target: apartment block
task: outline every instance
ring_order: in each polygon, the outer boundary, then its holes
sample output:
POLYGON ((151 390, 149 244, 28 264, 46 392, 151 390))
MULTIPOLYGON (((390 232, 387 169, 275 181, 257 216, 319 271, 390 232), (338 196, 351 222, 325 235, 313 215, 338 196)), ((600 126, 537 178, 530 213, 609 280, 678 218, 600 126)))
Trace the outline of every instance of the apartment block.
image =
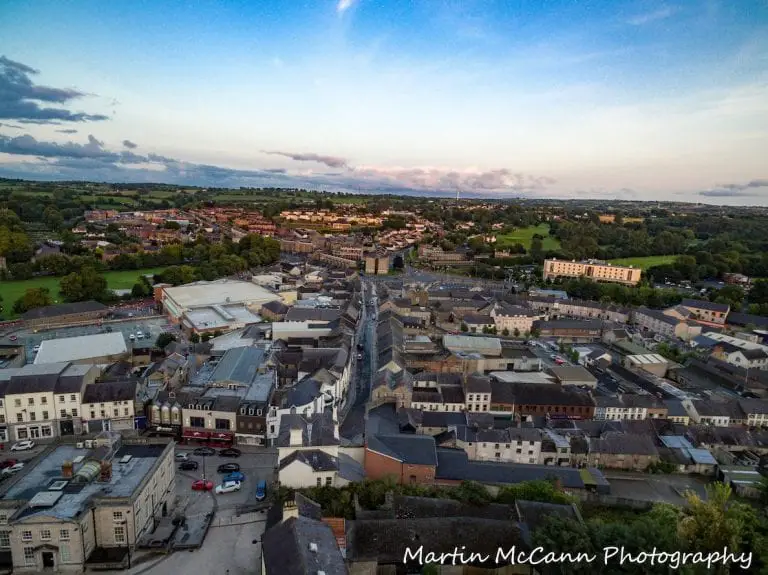
POLYGON ((641 280, 641 270, 637 268, 614 265, 599 260, 573 261, 550 259, 544 261, 544 279, 563 277, 586 277, 601 282, 619 283, 629 285, 636 285, 641 280))

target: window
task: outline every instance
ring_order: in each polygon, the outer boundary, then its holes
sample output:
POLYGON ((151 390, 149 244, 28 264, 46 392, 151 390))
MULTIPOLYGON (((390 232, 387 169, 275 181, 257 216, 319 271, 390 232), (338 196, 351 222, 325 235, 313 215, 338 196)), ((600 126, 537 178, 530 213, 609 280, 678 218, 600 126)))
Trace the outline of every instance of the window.
POLYGON ((23 532, 22 530, 22 541, 29 542, 27 541, 32 541, 32 531, 28 530, 24 530, 23 532))
POLYGON ((41 399, 41 404, 43 405, 47 405, 47 397, 43 396, 41 399))
POLYGON ((0 531, 0 549, 10 548, 10 531, 0 531))
POLYGON ((125 528, 122 526, 114 526, 114 537, 115 543, 119 544, 123 544, 126 542, 125 533, 125 528))
POLYGON ((65 409, 61 409, 60 412, 61 418, 63 419, 67 417, 67 410, 65 409))
POLYGON ((40 532, 40 539, 43 541, 50 541, 51 539, 51 531, 48 529, 42 529, 40 532))
POLYGON ((62 563, 70 562, 71 558, 69 545, 65 543, 59 545, 59 558, 62 563))
POLYGON ((326 477, 326 481, 325 482, 326 486, 332 486, 333 479, 330 475, 329 477, 326 477))
POLYGON ((32 406, 35 405, 35 402, 33 397, 29 397, 31 398, 28 398, 28 405, 32 406))
POLYGON ((116 521, 122 521, 123 519, 123 512, 119 511, 115 511, 117 512, 113 512, 113 520, 116 521))
POLYGON ((7 524, 7 522, 8 516, 5 514, 0 514, 0 524, 7 524))
POLYGON ((91 410, 90 413, 90 417, 91 419, 95 419, 96 418, 95 411, 91 410))
POLYGON ((44 411, 43 410, 42 415, 43 420, 48 420, 49 418, 49 413, 48 411, 44 411))
POLYGON ((321 477, 317 477, 316 480, 316 485, 317 487, 321 487, 322 483, 322 479, 321 477))
POLYGON ((6 423, 5 416, 4 414, 0 414, 0 424, 4 424, 6 423))
POLYGON ((30 421, 36 421, 36 413, 33 411, 29 413, 30 419, 30 421))
POLYGON ((61 403, 65 402, 65 397, 64 395, 60 395, 59 398, 59 402, 61 402, 61 403))
POLYGON ((77 417, 78 415, 78 410, 75 408, 73 408, 72 411, 72 415, 73 417, 77 417))
POLYGON ((44 426, 42 427, 41 428, 41 432, 43 437, 52 437, 52 430, 51 426, 44 426))
POLYGON ((14 401, 15 407, 21 407, 21 399, 15 399, 14 401))
MULTIPOLYGON (((18 428, 16 432, 17 434, 17 439, 22 440, 29 438, 28 437, 28 430, 25 428, 18 428)), ((21 421, 21 419, 18 420, 21 421)))
POLYGON ((129 408, 125 407, 127 408, 124 408, 124 416, 128 416, 129 414, 129 408))
POLYGON ((102 418, 106 417, 106 415, 105 410, 101 409, 103 410, 100 410, 100 413, 102 418))
POLYGON ((35 566, 36 564, 35 550, 31 547, 24 547, 24 555, 25 565, 30 566, 35 566))
POLYGON ((60 542, 61 541, 69 541, 70 539, 70 533, 68 529, 61 529, 59 535, 60 542))
POLYGON ((119 416, 119 410, 120 409, 116 408, 112 410, 114 411, 113 412, 114 416, 115 417, 119 416))
POLYGON ((216 429, 225 430, 229 430, 230 428, 230 421, 227 419, 217 419, 219 418, 215 419, 215 427, 216 429))
POLYGON ((190 426, 193 427, 205 427, 205 421, 203 417, 190 417, 190 426))
POLYGON ((499 458, 500 460, 501 454, 500 452, 496 452, 495 455, 495 456, 498 460, 499 458))

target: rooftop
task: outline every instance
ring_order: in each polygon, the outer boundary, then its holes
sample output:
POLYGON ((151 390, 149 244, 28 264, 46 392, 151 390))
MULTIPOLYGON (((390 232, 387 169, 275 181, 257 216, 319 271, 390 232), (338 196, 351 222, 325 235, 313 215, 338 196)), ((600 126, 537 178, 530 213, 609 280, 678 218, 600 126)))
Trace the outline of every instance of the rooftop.
POLYGON ((327 575, 347 575, 348 571, 331 528, 323 522, 300 516, 288 519, 265 532, 262 540, 264 565, 267 573, 278 573, 282 575, 302 575, 323 573, 327 575))
POLYGON ((83 302, 67 303, 37 308, 28 311, 20 317, 25 321, 49 318, 68 315, 97 312, 106 312, 108 308, 105 305, 95 301, 87 301, 83 302))
POLYGON ((28 504, 17 513, 16 519, 39 515, 51 516, 65 520, 75 518, 81 513, 91 498, 130 498, 155 468, 168 445, 127 445, 123 444, 114 455, 112 462, 112 475, 109 482, 101 482, 96 479, 80 482, 76 477, 69 480, 62 478, 62 467, 65 462, 72 462, 80 456, 84 459, 79 463, 75 463, 73 469, 75 476, 82 470, 86 472, 88 466, 93 467, 93 462, 101 459, 104 448, 90 449, 79 449, 73 445, 59 445, 23 470, 22 475, 16 483, 12 484, 2 497, 3 500, 23 500, 28 502, 34 498, 41 502, 40 506, 33 507, 28 504), (67 482, 63 489, 51 491, 50 487, 57 482, 67 482), (40 496, 50 492, 62 494, 59 496, 40 496), (123 458, 128 455, 132 457, 125 463, 120 463, 123 458), (42 500, 47 500, 46 504, 42 505, 42 500))
POLYGON ((251 282, 223 279, 209 282, 202 281, 175 287, 165 288, 166 297, 171 298, 176 305, 180 306, 182 310, 194 307, 203 307, 221 304, 262 304, 272 300, 279 299, 278 296, 251 282))
POLYGON ((38 364, 86 360, 92 358, 125 354, 128 352, 124 336, 120 331, 114 332, 47 340, 43 340, 33 363, 38 364))
POLYGON ((184 315, 185 321, 192 327, 202 330, 220 329, 238 325, 257 323, 261 321, 261 317, 243 304, 236 305, 215 305, 199 307, 186 311, 184 315))

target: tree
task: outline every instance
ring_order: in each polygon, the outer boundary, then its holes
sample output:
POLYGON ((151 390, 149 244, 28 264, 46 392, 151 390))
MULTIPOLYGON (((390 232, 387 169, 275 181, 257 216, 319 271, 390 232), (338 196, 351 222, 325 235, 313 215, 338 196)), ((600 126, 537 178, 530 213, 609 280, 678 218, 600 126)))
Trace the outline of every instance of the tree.
POLYGON ((465 332, 469 331, 468 330, 468 327, 466 323, 462 322, 460 326, 460 331, 465 332))
POLYGON ((25 291, 23 296, 18 299, 14 302, 13 309, 16 314, 22 314, 32 309, 51 305, 53 302, 49 288, 30 288, 25 291))
POLYGON ((191 343, 195 344, 200 342, 200 336, 195 332, 194 332, 190 335, 189 339, 191 343))
POLYGON ((506 337, 507 337, 511 334, 510 333, 508 328, 504 328, 502 331, 502 335, 506 337))
POLYGON ((155 345, 158 349, 164 349, 172 342, 178 341, 176 337, 173 333, 166 332, 162 332, 157 338, 155 345))
POLYGON ((107 281, 103 276, 90 267, 83 267, 79 273, 74 272, 64 277, 60 282, 60 292, 64 299, 71 302, 94 300, 100 301, 107 298, 107 281))
POLYGON ((513 332, 514 337, 520 337, 520 332, 519 328, 515 328, 513 332))
POLYGON ((531 327, 530 334, 531 338, 535 339, 539 337, 540 335, 540 329, 534 326, 531 327))
POLYGON ((131 295, 135 298, 141 298, 147 296, 149 292, 147 285, 143 282, 139 281, 134 284, 131 291, 131 295))
POLYGON ((569 358, 572 363, 578 363, 580 356, 578 351, 574 349, 571 349, 569 353, 569 358))
POLYGON ((533 236, 529 252, 531 257, 534 261, 539 262, 544 259, 543 238, 537 234, 533 236))
MULTIPOLYGON (((540 525, 534 532, 532 538, 532 548, 542 547, 546 552, 565 553, 571 553, 574 557, 579 553, 594 554, 593 546, 586 528, 582 523, 570 518, 565 518, 555 515, 549 515, 544 518, 540 525)), ((544 575, 587 575, 593 572, 593 566, 585 561, 576 563, 556 563, 536 568, 544 575)))

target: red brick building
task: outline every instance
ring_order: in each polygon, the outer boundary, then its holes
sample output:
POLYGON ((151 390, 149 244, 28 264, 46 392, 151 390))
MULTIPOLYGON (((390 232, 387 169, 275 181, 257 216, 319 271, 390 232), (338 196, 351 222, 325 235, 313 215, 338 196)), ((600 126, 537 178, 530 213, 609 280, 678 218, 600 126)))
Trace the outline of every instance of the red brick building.
POLYGON ((365 450, 365 458, 364 465, 367 478, 376 479, 392 478, 399 483, 434 484, 437 463, 436 446, 433 437, 426 435, 371 435, 368 440, 365 450))

